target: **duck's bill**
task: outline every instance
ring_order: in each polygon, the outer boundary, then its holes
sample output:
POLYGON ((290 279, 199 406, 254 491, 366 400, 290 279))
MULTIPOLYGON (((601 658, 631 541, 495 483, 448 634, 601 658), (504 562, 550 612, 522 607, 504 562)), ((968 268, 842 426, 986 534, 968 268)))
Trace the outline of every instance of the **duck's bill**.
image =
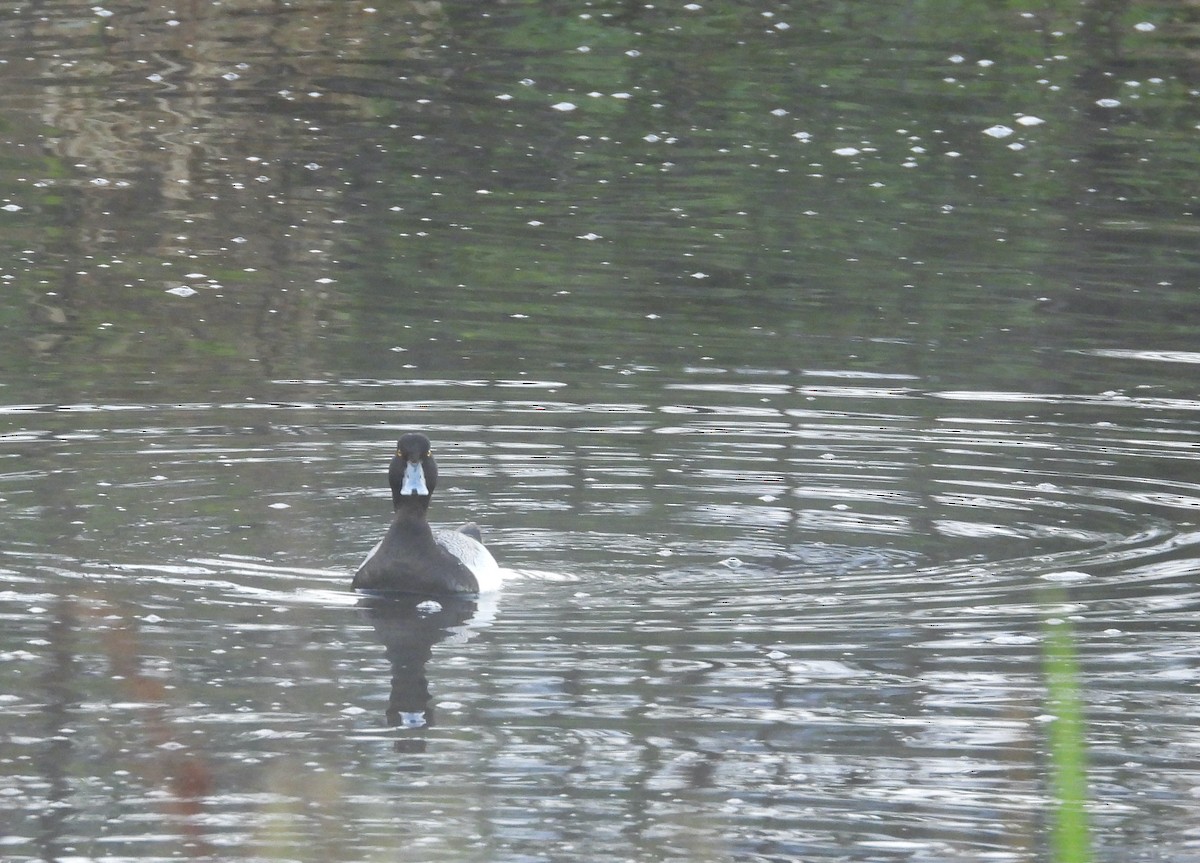
POLYGON ((423 469, 420 462, 411 462, 406 465, 401 490, 401 495, 415 495, 428 496, 430 493, 427 486, 423 469))

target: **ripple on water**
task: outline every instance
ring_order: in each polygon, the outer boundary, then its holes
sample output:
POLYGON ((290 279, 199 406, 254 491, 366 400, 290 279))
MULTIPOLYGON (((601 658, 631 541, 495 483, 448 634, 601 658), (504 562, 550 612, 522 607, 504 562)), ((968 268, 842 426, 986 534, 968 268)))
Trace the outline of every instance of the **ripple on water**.
MULTIPOLYGON (((152 802, 181 793, 167 778, 196 763, 220 779, 197 819, 222 841, 250 849, 277 805, 305 840, 304 812, 321 810, 356 829, 344 844, 368 857, 393 846, 395 798, 409 801, 431 859, 457 859, 445 835, 467 836, 491 851, 568 844, 562 812, 585 824, 587 855, 629 856, 631 834, 661 835, 673 846, 740 856, 845 859, 847 825, 865 825, 853 852, 863 859, 950 856, 964 848, 1004 857, 1012 823, 1034 825, 1052 803, 1045 786, 1047 626, 1071 627, 1089 703, 1091 749, 1106 819, 1126 823, 1125 796, 1155 791, 1155 781, 1123 764, 1163 762, 1153 739, 1129 730, 1130 716, 1187 751, 1196 653, 1189 631, 1199 602, 1200 538, 1193 522, 1200 490, 1182 471, 1198 454, 1178 425, 1144 423, 1145 403, 1105 420, 996 416, 993 395, 923 398, 908 380, 794 388, 778 377, 687 389, 698 405, 566 398, 551 386, 509 387, 523 398, 506 402, 493 382, 452 382, 488 398, 433 398, 437 387, 404 399, 295 399, 268 403, 17 410, 31 428, 0 440, 21 462, 0 476, 0 513, 23 537, 4 551, 0 614, 9 630, 0 653, 17 809, 41 812, 37 757, 73 727, 97 728, 75 805, 110 835, 137 836, 152 802), (390 508, 383 474, 395 432, 416 416, 435 434, 443 474, 435 514, 447 523, 477 518, 510 577, 488 604, 375 608, 346 589, 350 572, 387 524, 390 508), (954 404, 954 415, 906 415, 908 405, 954 404), (47 731, 53 705, 65 705, 72 722, 47 731)), ((156 839, 168 850, 186 831, 176 825, 156 839)), ((1175 761, 1182 796, 1196 771, 1175 761)), ((1160 812, 1180 823, 1182 803, 1163 802, 1160 812)), ((359 382, 384 394, 390 382, 359 382)))

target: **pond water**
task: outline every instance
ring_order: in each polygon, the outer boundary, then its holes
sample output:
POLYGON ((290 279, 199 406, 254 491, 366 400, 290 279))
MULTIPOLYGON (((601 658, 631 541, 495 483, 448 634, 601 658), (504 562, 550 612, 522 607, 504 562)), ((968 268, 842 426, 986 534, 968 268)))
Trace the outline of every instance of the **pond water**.
POLYGON ((1200 11, 1187 3, 876 3, 238 2, 16 3, 0 18, 0 536, 0 854, 5 860, 840 861, 1200 861, 1200 654, 1194 621, 1200 604, 1200 255, 1196 229, 1200 86, 1192 54, 1200 11), (507 576, 503 590, 474 600, 368 599, 349 591, 350 574, 388 525, 387 463, 398 435, 416 428, 432 437, 442 475, 431 515, 446 525, 476 519, 507 576))

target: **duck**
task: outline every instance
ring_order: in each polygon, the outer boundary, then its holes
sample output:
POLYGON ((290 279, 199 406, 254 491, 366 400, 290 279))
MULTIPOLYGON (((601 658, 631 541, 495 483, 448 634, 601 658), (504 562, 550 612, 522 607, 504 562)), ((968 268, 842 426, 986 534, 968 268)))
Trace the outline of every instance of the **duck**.
POLYGON ((420 432, 409 432, 399 438, 388 471, 394 511, 393 520, 385 536, 377 543, 357 570, 352 581, 352 589, 374 592, 438 595, 480 594, 494 590, 499 586, 499 565, 484 544, 480 528, 472 521, 453 529, 433 529, 426 518, 438 478, 438 471, 429 438, 420 432))

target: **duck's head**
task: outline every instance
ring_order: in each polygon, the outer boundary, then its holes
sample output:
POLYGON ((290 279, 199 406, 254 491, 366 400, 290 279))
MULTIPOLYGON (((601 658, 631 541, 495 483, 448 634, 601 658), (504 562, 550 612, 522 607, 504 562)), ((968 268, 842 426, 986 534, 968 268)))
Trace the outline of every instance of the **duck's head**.
POLYGON ((425 435, 418 433, 407 433, 399 439, 389 470, 389 481, 392 491, 394 508, 399 509, 401 505, 415 500, 427 507, 437 482, 437 467, 431 453, 430 441, 425 435))

